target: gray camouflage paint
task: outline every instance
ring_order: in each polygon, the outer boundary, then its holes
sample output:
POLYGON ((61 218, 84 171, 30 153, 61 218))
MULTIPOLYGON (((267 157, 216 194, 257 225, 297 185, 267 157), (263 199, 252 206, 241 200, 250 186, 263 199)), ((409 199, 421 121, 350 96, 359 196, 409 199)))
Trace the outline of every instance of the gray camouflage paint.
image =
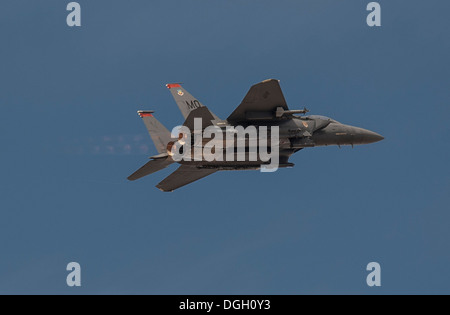
MULTIPOLYGON (((167 85, 183 115, 186 120, 184 125, 193 130, 193 118, 201 118, 210 125, 215 125, 223 129, 229 126, 268 126, 278 126, 280 131, 280 168, 294 166, 288 159, 296 152, 309 147, 336 145, 340 146, 369 144, 383 140, 383 136, 371 131, 361 128, 343 124, 325 116, 312 115, 308 116, 297 116, 296 113, 306 113, 308 110, 289 110, 277 79, 269 79, 252 86, 242 102, 226 120, 221 120, 177 83, 167 85)), ((262 161, 250 162, 233 162, 224 160, 211 162, 202 161, 180 162, 181 167, 156 186, 163 191, 172 191, 212 174, 220 170, 258 170, 262 165, 262 161)), ((152 115, 153 111, 139 111, 138 114, 142 117, 156 147, 159 154, 129 177, 128 180, 135 180, 163 169, 176 162, 167 154, 167 146, 172 139, 168 130, 152 115)))

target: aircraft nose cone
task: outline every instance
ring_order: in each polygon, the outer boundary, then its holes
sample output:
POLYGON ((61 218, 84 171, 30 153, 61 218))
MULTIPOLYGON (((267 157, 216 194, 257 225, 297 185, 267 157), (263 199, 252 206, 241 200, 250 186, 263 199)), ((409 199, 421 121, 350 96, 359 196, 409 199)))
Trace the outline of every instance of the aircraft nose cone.
POLYGON ((384 137, 379 134, 372 131, 366 130, 365 129, 362 133, 363 142, 366 143, 374 143, 380 141, 384 139, 384 137))

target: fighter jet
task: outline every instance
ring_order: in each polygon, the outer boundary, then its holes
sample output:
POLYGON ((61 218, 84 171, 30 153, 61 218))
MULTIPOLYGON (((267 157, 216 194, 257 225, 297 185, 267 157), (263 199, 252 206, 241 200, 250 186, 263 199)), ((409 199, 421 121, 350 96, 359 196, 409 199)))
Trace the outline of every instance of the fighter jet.
MULTIPOLYGON (((230 128, 237 126, 247 127, 252 126, 259 127, 263 126, 278 127, 279 133, 278 142, 275 146, 279 157, 278 168, 289 168, 295 165, 288 161, 293 154, 305 148, 334 145, 340 146, 369 144, 385 139, 380 134, 361 128, 343 124, 331 118, 317 115, 305 115, 309 112, 306 108, 298 110, 290 110, 283 95, 278 79, 268 79, 252 86, 240 104, 226 120, 222 120, 182 87, 180 83, 166 84, 174 98, 185 119, 184 126, 194 133, 203 133, 208 126, 213 126, 227 133, 230 128), (199 117, 204 123, 200 130, 196 130, 195 121, 199 117)), ((193 139, 182 139, 182 134, 175 136, 156 119, 153 111, 139 110, 138 114, 143 120, 159 154, 151 157, 149 162, 128 177, 128 180, 133 181, 161 170, 175 163, 180 164, 179 168, 156 186, 160 191, 170 192, 220 171, 237 170, 259 170, 269 163, 260 159, 252 160, 227 159, 210 161, 205 159, 183 160, 175 160, 173 156, 173 148, 180 143, 191 148, 198 147, 205 147, 205 140, 196 143, 193 139)), ((248 138, 243 146, 249 146, 248 138)), ((234 148, 236 155, 239 151, 234 148)), ((247 149, 246 156, 250 154, 247 149)))

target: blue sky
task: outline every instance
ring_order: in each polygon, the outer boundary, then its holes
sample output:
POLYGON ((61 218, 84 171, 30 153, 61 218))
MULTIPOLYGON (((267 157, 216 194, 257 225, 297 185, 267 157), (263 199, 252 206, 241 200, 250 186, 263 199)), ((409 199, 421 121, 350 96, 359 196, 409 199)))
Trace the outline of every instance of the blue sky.
POLYGON ((381 294, 450 293, 449 277, 450 253, 449 141, 450 25, 447 14, 450 4, 444 1, 382 1, 382 28, 369 28, 366 23, 366 0, 254 1, 79 1, 82 8, 82 28, 69 28, 66 24, 66 1, 45 0, 41 1, 3 1, 0 5, 1 66, 0 71, 0 188, 0 293, 115 294, 307 294, 381 294), (182 123, 182 117, 164 84, 184 81, 184 87, 223 119, 227 117, 240 102, 251 85, 268 78, 279 78, 290 108, 308 107, 312 113, 330 116, 341 122, 374 130, 387 138, 380 143, 352 148, 307 148, 293 157, 296 168, 271 174, 255 172, 222 172, 171 194, 159 192, 154 186, 175 169, 171 168, 136 182, 127 182, 126 177, 143 164, 155 150, 135 110, 151 108, 168 128, 182 123), (66 265, 73 260, 82 266, 82 288, 66 287, 66 265), (375 260, 382 268, 382 288, 369 288, 366 284, 366 265, 375 260))

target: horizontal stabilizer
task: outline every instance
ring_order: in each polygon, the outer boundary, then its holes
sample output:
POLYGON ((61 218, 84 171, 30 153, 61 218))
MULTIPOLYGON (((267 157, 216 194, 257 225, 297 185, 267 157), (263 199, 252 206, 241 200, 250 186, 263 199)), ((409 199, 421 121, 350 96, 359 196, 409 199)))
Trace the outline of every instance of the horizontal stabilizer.
POLYGON ((154 173, 168 167, 170 165, 175 162, 171 159, 159 159, 155 160, 152 160, 147 163, 134 173, 128 177, 128 180, 133 181, 154 173))
POLYGON ((170 192, 196 181, 208 176, 216 172, 216 169, 198 169, 197 167, 191 166, 181 165, 175 172, 170 175, 160 183, 156 187, 165 192, 170 192))

